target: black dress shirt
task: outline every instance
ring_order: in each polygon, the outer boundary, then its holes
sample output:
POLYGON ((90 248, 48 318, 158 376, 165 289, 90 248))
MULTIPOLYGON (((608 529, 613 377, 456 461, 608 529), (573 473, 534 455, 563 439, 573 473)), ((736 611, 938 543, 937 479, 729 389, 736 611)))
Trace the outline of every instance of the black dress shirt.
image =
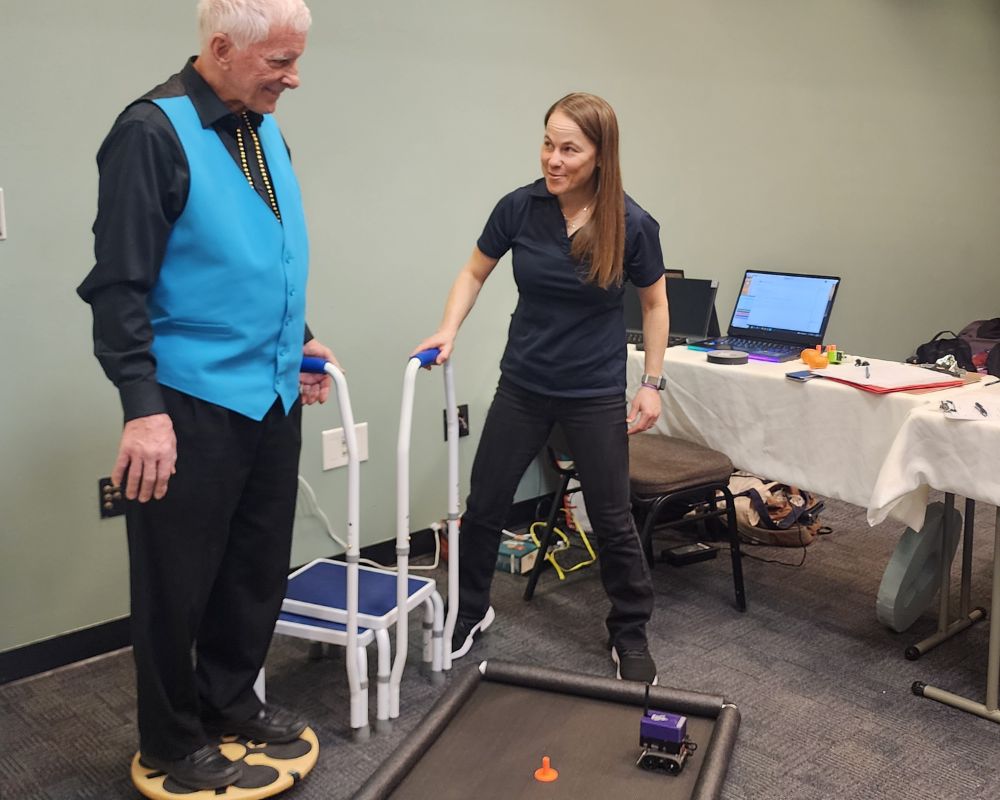
MULTIPOLYGON (((92 307, 95 354, 107 375, 119 390, 125 421, 166 411, 157 380, 155 359, 151 351, 153 336, 145 298, 156 283, 173 225, 184 209, 190 184, 189 164, 175 130, 162 110, 151 101, 156 99, 188 95, 204 127, 213 127, 238 166, 242 163, 236 133, 238 125, 243 125, 245 141, 250 135, 245 122, 229 109, 195 69, 192 57, 182 70, 127 107, 117 119, 96 156, 99 169, 98 213, 94 225, 96 264, 76 292, 92 307)), ((245 158, 255 187, 263 202, 270 202, 255 154, 245 158)), ((262 120, 261 115, 248 111, 245 118, 256 131, 262 120)), ((306 326, 306 342, 313 337, 306 326)))

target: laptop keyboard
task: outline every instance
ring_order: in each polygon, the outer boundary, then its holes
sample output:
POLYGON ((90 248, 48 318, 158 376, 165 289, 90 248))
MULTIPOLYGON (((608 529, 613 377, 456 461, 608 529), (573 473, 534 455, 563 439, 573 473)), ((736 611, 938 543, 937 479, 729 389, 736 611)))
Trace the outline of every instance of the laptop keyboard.
POLYGON ((743 337, 722 337, 710 342, 702 343, 695 349, 706 349, 710 348, 740 350, 748 353, 749 357, 758 360, 780 362, 792 360, 800 355, 803 346, 799 344, 792 344, 776 342, 769 342, 743 337))
POLYGON ((738 349, 751 351, 762 351, 778 353, 801 353, 802 346, 782 343, 769 342, 741 337, 727 337, 719 341, 723 343, 729 344, 732 349, 738 349))
MULTIPOLYGON (((626 331, 626 343, 634 345, 638 347, 644 345, 644 339, 642 331, 626 331)), ((689 341, 689 337, 676 335, 668 337, 667 347, 671 347, 685 344, 689 341)))

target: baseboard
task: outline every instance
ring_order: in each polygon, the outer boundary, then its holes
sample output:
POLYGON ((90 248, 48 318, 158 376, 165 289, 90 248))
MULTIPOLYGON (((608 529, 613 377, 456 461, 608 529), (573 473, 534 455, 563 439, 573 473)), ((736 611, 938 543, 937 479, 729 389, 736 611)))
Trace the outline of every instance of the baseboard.
MULTIPOLYGON (((45 672, 122 648, 130 645, 129 617, 119 619, 0 653, 0 685, 45 672)), ((552 498, 551 494, 521 501, 512 506, 509 525, 523 525, 535 520, 535 511, 543 502, 547 508, 552 498)), ((362 557, 383 564, 393 563, 396 559, 394 538, 386 541, 364 547, 361 551, 362 557)), ((411 557, 434 553, 434 532, 428 528, 412 533, 410 539, 411 557)))
POLYGON ((41 673, 130 645, 129 618, 125 617, 0 653, 0 685, 41 673))

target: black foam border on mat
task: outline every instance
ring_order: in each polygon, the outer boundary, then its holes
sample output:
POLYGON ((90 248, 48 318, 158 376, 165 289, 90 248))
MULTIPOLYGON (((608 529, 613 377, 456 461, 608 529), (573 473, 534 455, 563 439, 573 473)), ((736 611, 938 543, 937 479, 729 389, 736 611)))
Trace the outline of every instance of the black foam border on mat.
POLYGON ((718 712, 712 736, 706 749, 703 765, 691 794, 691 800, 716 800, 721 796, 726 776, 738 733, 741 718, 737 706, 726 702, 718 712))
MULTIPOLYGON (((458 677, 428 712, 409 737, 354 796, 351 800, 385 800, 439 737, 451 719, 468 700, 483 680, 642 707, 646 701, 646 688, 644 684, 503 661, 483 661, 477 669, 470 669, 458 677)), ((678 712, 716 719, 712 736, 705 749, 705 762, 691 795, 692 800, 716 800, 720 797, 740 724, 740 715, 737 707, 720 696, 654 685, 649 692, 649 702, 668 707, 678 712)))
POLYGON ((361 789, 353 796, 353 800, 381 800, 388 797, 441 734, 452 718, 471 696, 482 680, 480 669, 470 669, 458 677, 427 713, 409 737, 377 771, 361 789))
MULTIPOLYGON (((556 670, 540 666, 498 661, 484 662, 486 679, 496 682, 642 707, 645 703, 645 684, 617 679, 556 670)), ((649 697, 651 705, 667 707, 679 713, 698 715, 715 719, 726 701, 722 697, 662 686, 651 686, 649 697)))

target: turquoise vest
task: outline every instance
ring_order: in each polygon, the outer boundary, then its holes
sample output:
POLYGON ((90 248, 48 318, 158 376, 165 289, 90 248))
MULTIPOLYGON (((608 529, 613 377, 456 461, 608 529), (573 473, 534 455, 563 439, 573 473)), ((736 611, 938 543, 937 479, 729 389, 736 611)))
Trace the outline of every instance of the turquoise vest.
POLYGON ((280 131, 270 115, 264 117, 259 136, 282 217, 281 223, 252 187, 212 127, 204 128, 189 97, 181 96, 153 101, 164 111, 180 139, 190 170, 190 188, 184 209, 171 231, 158 279, 147 300, 154 336, 152 350, 157 362, 157 380, 162 384, 260 421, 279 396, 287 413, 297 396, 305 321, 305 293, 308 264, 308 240, 299 187, 280 131))

